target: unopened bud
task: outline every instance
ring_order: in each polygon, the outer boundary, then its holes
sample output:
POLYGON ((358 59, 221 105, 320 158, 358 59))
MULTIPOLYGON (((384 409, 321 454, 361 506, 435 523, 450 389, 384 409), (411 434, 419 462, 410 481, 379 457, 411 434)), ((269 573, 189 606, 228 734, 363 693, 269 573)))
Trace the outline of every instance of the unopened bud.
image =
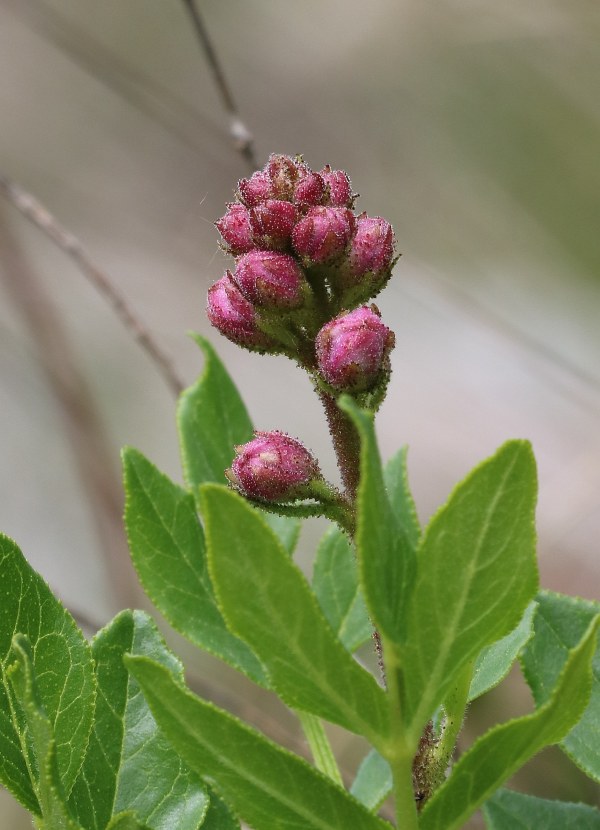
POLYGON ((271 154, 266 168, 270 179, 273 191, 274 197, 278 199, 291 200, 293 196, 295 186, 299 173, 298 164, 295 160, 288 156, 279 154, 271 154))
POLYGON ((243 297, 241 293, 232 280, 229 271, 208 290, 207 315, 212 325, 216 327, 223 335, 236 344, 252 350, 263 351, 271 349, 275 344, 258 328, 256 313, 251 303, 243 297))
POLYGON ((310 484, 322 478, 317 461, 301 442, 279 431, 271 432, 255 432, 255 438, 248 443, 236 448, 236 457, 225 474, 231 483, 242 493, 252 499, 276 502, 287 502, 310 496, 310 484))
POLYGON ((326 191, 326 185, 324 179, 317 173, 306 168, 300 173, 300 178, 296 186, 294 194, 294 201, 301 207, 319 205, 322 201, 326 191))
POLYGON ((318 367, 323 379, 334 388, 341 391, 361 392, 371 389, 384 379, 388 366, 388 355, 393 347, 395 338, 393 332, 382 323, 379 314, 370 307, 365 306, 348 313, 341 314, 325 325, 317 336, 315 344, 318 367))
POLYGON ((329 188, 329 198, 328 202, 331 206, 348 207, 352 207, 353 199, 351 184, 349 178, 345 172, 340 170, 332 170, 330 166, 326 165, 319 173, 329 188))
POLYGON ((365 214, 361 214, 357 219, 355 234, 351 242, 348 254, 348 261, 355 278, 361 277, 367 272, 371 272, 375 275, 385 274, 389 271, 394 255, 394 235, 391 225, 385 220, 380 217, 369 217, 365 214))
POLYGON ((288 201, 268 199, 251 209, 250 220, 254 240, 260 247, 271 248, 280 248, 288 245, 297 217, 297 208, 288 201))
POLYGON ((301 268, 292 256, 271 251, 253 250, 244 255, 238 260, 233 278, 245 298, 253 303, 270 308, 290 309, 299 307, 304 301, 308 286, 301 268))
POLYGON ((267 172, 263 171, 257 171, 248 179, 239 180, 238 187, 240 197, 247 207, 252 207, 267 199, 272 198, 273 192, 273 188, 271 180, 267 172))
POLYGON ((228 209, 224 216, 215 223, 216 226, 228 247, 231 254, 235 256, 251 250, 254 245, 249 212, 242 204, 236 202, 228 205, 228 209))
POLYGON ((312 262, 321 264, 330 262, 344 252, 353 234, 355 225, 355 218, 350 210, 339 207, 313 207, 308 211, 307 215, 296 224, 293 232, 292 239, 294 248, 299 255, 312 262))

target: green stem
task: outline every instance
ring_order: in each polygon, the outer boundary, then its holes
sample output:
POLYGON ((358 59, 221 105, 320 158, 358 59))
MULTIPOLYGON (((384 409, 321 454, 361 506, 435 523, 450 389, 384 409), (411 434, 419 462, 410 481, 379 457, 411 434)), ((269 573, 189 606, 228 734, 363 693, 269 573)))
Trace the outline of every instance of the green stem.
POLYGON ((316 386, 316 390, 324 408, 333 442, 339 468, 348 499, 354 504, 360 478, 360 439, 356 428, 351 420, 338 406, 334 397, 316 386))
POLYGON ((436 759, 435 766, 439 772, 440 777, 442 777, 451 759, 454 752, 458 736, 463 725, 473 673, 474 664, 470 661, 458 677, 455 686, 444 702, 445 720, 443 731, 435 753, 436 759))
POLYGON ((389 763, 392 770, 397 823, 397 827, 403 830, 418 830, 418 815, 413 786, 413 761, 417 747, 407 743, 401 705, 401 675, 400 656, 394 643, 382 637, 385 659, 387 684, 390 706, 390 734, 387 746, 379 750, 389 763))
POLYGON ((308 742, 317 768, 340 786, 343 787, 343 781, 333 752, 322 723, 320 719, 311 714, 297 710, 296 713, 299 719, 308 742))

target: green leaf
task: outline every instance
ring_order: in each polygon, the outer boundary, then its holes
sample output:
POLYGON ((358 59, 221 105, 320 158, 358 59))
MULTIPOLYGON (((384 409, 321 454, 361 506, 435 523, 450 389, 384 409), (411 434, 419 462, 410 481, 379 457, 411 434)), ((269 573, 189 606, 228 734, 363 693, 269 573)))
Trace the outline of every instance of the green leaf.
POLYGON ((410 538, 411 531, 400 524, 396 511, 392 509, 388 501, 374 429, 374 415, 358 408, 352 399, 344 395, 339 402, 340 407, 349 415, 359 432, 361 441, 360 460, 360 482, 357 500, 357 528, 355 538, 359 562, 360 576, 370 614, 380 633, 393 643, 401 642, 405 635, 405 620, 407 604, 415 577, 415 553, 410 538))
POLYGON ((375 812, 392 792, 393 786, 393 781, 391 769, 387 761, 375 750, 371 750, 363 760, 359 768, 351 789, 352 794, 371 811, 375 812))
POLYGON ((324 614, 337 636, 350 652, 354 652, 363 644, 372 638, 373 631, 358 578, 358 568, 353 548, 347 536, 336 526, 331 526, 321 539, 315 559, 312 586, 324 614))
POLYGON ((166 670, 146 658, 128 658, 128 666, 138 680, 160 726, 187 763, 209 782, 243 820, 255 830, 370 830, 390 830, 390 825, 375 817, 347 793, 300 758, 274 744, 226 712, 194 696, 174 680, 166 670))
POLYGON ((147 826, 140 823, 133 812, 124 812, 113 817, 108 825, 107 824, 106 830, 150 830, 147 826))
POLYGON ((173 627, 196 645, 242 671, 258 684, 269 685, 263 668, 248 646, 229 631, 217 605, 207 567, 204 535, 197 516, 193 496, 172 482, 137 451, 128 447, 123 453, 123 459, 126 495, 125 521, 133 563, 146 593, 173 627))
POLYGON ((482 807, 488 830, 550 830, 600 830, 600 811, 588 805, 548 800, 530 796, 508 790, 500 790, 482 807))
POLYGON ((530 603, 517 627, 507 635, 483 650, 476 661, 468 697, 468 702, 472 701, 496 686, 506 677, 514 661, 533 634, 533 621, 537 605, 535 601, 530 603))
POLYGON ((214 484, 201 487, 201 498, 205 523, 210 572, 223 613, 232 631, 243 637, 261 660, 268 673, 273 687, 288 705, 310 712, 371 738, 387 734, 388 715, 385 694, 373 677, 356 662, 343 647, 327 623, 305 578, 260 516, 236 493, 214 484))
POLYGON ((14 542, 0 534, 0 780, 30 812, 39 814, 40 810, 29 775, 19 732, 23 716, 5 676, 6 667, 15 660, 11 648, 13 636, 18 633, 26 635, 32 645, 39 698, 50 723, 56 744, 56 763, 64 791, 69 793, 82 762, 92 722, 94 707, 95 685, 90 648, 71 616, 54 596, 42 578, 31 568, 14 542))
POLYGON ((408 446, 404 446, 386 463, 384 470, 384 479, 387 490, 389 503, 400 525, 404 529, 411 547, 416 550, 421 536, 421 530, 414 501, 411 493, 408 480, 407 461, 408 446))
POLYGON ((596 644, 600 614, 592 622, 579 643, 570 651, 567 661, 550 698, 533 713, 493 728, 485 735, 476 741, 472 748, 460 758, 451 775, 437 791, 423 809, 419 826, 420 830, 453 830, 462 826, 469 816, 526 762, 544 747, 559 742, 579 719, 588 703, 591 690, 591 664, 596 644))
POLYGON ((113 813, 134 811, 136 819, 154 830, 198 830, 208 806, 208 799, 204 787, 195 774, 188 769, 158 729, 135 679, 130 677, 123 662, 125 653, 150 656, 166 667, 179 679, 184 678, 181 664, 167 648, 154 623, 148 615, 139 611, 123 611, 95 636, 92 647, 98 686, 98 695, 94 725, 84 763, 71 795, 70 804, 73 812, 88 830, 103 830, 113 813))
MULTIPOLYGON (((209 341, 198 335, 194 335, 194 339, 205 355, 204 371, 196 383, 181 394, 178 405, 177 419, 185 481, 197 501, 199 485, 207 482, 226 483, 224 472, 231 464, 234 457, 234 446, 250 441, 253 436, 253 426, 245 406, 234 383, 209 341)), ((297 518, 274 515, 259 509, 291 554, 298 540, 300 523, 297 518)))
MULTIPOLYGON (((550 592, 542 592, 538 598, 539 606, 534 623, 534 636, 529 642, 521 658, 523 671, 537 705, 543 703, 548 697, 565 663, 570 649, 579 639, 593 617, 600 612, 600 604, 550 592)), ((600 647, 594 656, 592 693, 588 706, 581 719, 561 743, 561 747, 584 772, 596 781, 600 781, 600 647)))
POLYGON ((44 710, 33 662, 33 650, 27 637, 18 633, 14 638, 12 652, 15 660, 8 669, 7 673, 24 715, 23 726, 23 738, 30 746, 36 770, 35 788, 43 819, 44 826, 51 830, 81 830, 80 826, 74 821, 66 802, 66 796, 61 780, 57 762, 56 744, 51 723, 44 710))
POLYGON ((418 573, 408 616, 408 636, 401 650, 404 690, 403 711, 412 742, 417 741, 424 726, 469 662, 474 661, 483 648, 509 633, 518 623, 537 588, 534 518, 536 495, 535 463, 529 443, 521 441, 511 441, 502 446, 495 455, 481 464, 454 490, 445 506, 436 513, 425 531, 418 554, 418 573))
POLYGON ((215 793, 211 792, 209 807, 202 826, 202 830, 240 830, 240 824, 237 818, 232 814, 227 806, 215 793))

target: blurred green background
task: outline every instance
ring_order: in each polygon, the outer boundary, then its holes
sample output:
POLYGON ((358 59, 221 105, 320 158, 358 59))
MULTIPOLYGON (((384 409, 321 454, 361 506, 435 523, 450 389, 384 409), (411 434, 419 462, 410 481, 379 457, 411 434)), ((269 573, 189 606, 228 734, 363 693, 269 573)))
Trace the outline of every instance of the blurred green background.
MULTIPOLYGON (((328 163, 349 171, 361 208, 392 221, 403 254, 390 285, 378 300, 385 322, 397 332, 390 392, 378 420, 384 456, 408 442, 412 483, 421 517, 426 520, 458 478, 509 436, 533 441, 540 469, 539 540, 543 585, 594 599, 599 595, 600 466, 600 5, 592 0, 504 0, 410 0, 269 2, 265 0, 198 0, 244 119, 254 136, 261 165, 270 152, 301 153, 315 170, 328 163)), ((227 121, 182 1, 171 0, 0 0, 0 171, 29 189, 82 241, 97 264, 108 272, 189 383, 201 369, 201 357, 185 333, 194 329, 212 337, 237 381, 258 427, 284 429, 314 448, 331 477, 336 471, 321 412, 305 378, 282 358, 261 358, 241 351, 210 330, 203 312, 207 287, 228 267, 213 226, 247 168, 229 139, 227 121)), ((0 199, 0 527, 16 540, 68 606, 101 625, 124 604, 145 604, 128 571, 119 521, 99 536, 97 513, 121 508, 118 456, 121 445, 135 444, 169 474, 180 479, 172 397, 154 368, 70 259, 0 199), (98 480, 86 488, 75 464, 74 430, 52 393, 42 350, 23 313, 28 301, 52 327, 55 313, 68 339, 63 351, 89 388, 94 416, 103 429, 98 480), (24 298, 23 285, 38 286, 24 298)), ((305 751, 295 721, 273 701, 209 658, 199 659, 176 639, 200 688, 299 751, 305 751)), ((514 784, 537 794, 599 803, 598 789, 581 777, 556 749, 531 762, 514 784)), ((479 728, 532 705, 516 673, 486 701, 474 707, 464 742, 479 728)), ((333 730, 346 774, 351 775, 363 750, 349 735, 333 730)), ((9 830, 30 826, 8 795, 0 791, 0 826, 9 830)), ((310 569, 311 548, 322 526, 312 521, 303 536, 302 561, 310 569)))

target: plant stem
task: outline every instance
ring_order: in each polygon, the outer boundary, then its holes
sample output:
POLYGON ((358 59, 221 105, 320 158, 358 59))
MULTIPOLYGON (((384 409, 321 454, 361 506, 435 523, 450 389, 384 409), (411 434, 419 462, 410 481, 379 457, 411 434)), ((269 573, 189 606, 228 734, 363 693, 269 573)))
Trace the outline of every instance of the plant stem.
POLYGON ((396 645, 383 637, 383 649, 386 659, 386 673, 390 706, 390 733, 387 753, 383 747, 380 751, 388 761, 392 770, 397 823, 398 830, 418 830, 418 816, 413 787, 413 763, 416 747, 408 745, 402 716, 400 692, 401 688, 401 672, 400 657, 396 645))
POLYGON ((457 679, 455 687, 444 702, 445 717, 446 717, 444 728, 435 754, 436 758, 435 766, 441 777, 444 773, 452 757, 456 744, 457 738, 461 730, 464 720, 470 686, 472 680, 474 663, 470 661, 457 679))
POLYGON ((323 405, 331 434, 339 468, 348 499, 354 504, 360 477, 360 439, 357 431, 349 417, 343 412, 339 408, 334 397, 323 390, 317 389, 317 393, 323 405))
POLYGON ((334 755, 329 741, 327 737, 321 720, 315 716, 311 714, 297 710, 297 714, 310 747, 317 768, 340 786, 343 787, 343 781, 334 755))

